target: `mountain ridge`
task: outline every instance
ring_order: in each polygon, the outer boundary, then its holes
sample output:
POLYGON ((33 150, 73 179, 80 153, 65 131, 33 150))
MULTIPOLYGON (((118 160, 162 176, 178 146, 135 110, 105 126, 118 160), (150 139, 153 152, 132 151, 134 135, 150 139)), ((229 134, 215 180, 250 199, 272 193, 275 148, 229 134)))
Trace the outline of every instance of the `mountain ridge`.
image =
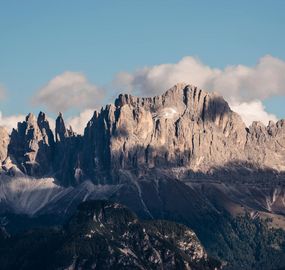
POLYGON ((142 219, 166 219, 184 224, 193 229, 209 253, 222 260, 229 262, 227 269, 256 269, 268 269, 268 265, 276 265, 270 260, 277 256, 283 266, 285 239, 281 231, 285 229, 285 177, 284 168, 285 146, 285 124, 284 119, 266 126, 256 121, 250 127, 246 127, 240 116, 231 110, 227 102, 219 95, 206 92, 190 85, 178 84, 159 97, 141 98, 121 94, 114 103, 96 111, 86 127, 83 135, 76 135, 71 128, 67 128, 61 114, 57 117, 54 134, 43 112, 37 117, 30 115, 12 131, 10 142, 8 133, 3 132, 3 139, 0 145, 0 156, 3 162, 0 177, 0 222, 8 231, 14 229, 20 230, 36 224, 62 224, 71 216, 82 201, 103 199, 125 204, 142 219), (257 239, 252 239, 253 230, 257 239), (262 243, 265 238, 268 244, 262 243))
POLYGON ((254 164, 261 168, 269 168, 279 171, 285 170, 283 159, 285 155, 285 121, 281 120, 276 123, 270 122, 267 127, 259 122, 253 122, 251 126, 246 127, 240 116, 231 110, 227 102, 220 96, 215 93, 208 93, 191 85, 177 84, 162 95, 149 98, 141 98, 126 94, 118 97, 113 104, 108 105, 99 112, 95 111, 93 116, 87 124, 83 135, 76 135, 71 128, 66 127, 61 112, 56 120, 55 132, 52 131, 45 114, 40 112, 38 118, 31 114, 27 116, 25 121, 18 124, 18 128, 12 131, 9 142, 2 128, 3 138, 0 155, 4 171, 8 171, 12 168, 28 175, 37 177, 50 176, 57 178, 62 185, 75 185, 86 179, 100 183, 120 182, 116 177, 116 170, 130 168, 145 169, 157 166, 165 166, 186 167, 190 170, 200 172, 208 172, 212 169, 233 162, 245 162, 254 164), (69 181, 62 176, 68 172, 69 181))

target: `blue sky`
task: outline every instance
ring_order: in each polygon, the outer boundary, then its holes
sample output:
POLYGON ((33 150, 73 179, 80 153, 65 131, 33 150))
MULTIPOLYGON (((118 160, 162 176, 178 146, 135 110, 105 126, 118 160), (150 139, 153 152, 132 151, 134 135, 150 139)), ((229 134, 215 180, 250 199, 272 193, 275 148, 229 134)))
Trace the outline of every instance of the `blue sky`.
MULTIPOLYGON (((0 102, 1 110, 4 115, 26 114, 30 111, 36 112, 40 109, 45 108, 45 104, 35 104, 30 100, 54 77, 67 71, 79 72, 85 76, 90 83, 104 88, 105 96, 101 102, 110 102, 117 90, 112 82, 118 73, 123 71, 133 73, 141 68, 168 63, 176 63, 186 56, 196 57, 204 64, 213 68, 223 69, 231 65, 240 65, 254 67, 263 56, 270 55, 283 61, 285 60, 285 1, 184 1, 180 0, 176 1, 147 1, 126 0, 108 1, 63 1, 31 1, 0 0, 0 84, 6 88, 6 98, 0 102)), ((285 113, 283 106, 285 100, 280 91, 274 96, 268 96, 262 100, 268 112, 276 114, 280 119, 285 113)), ((78 112, 80 108, 70 108, 67 112, 68 116, 78 112)))

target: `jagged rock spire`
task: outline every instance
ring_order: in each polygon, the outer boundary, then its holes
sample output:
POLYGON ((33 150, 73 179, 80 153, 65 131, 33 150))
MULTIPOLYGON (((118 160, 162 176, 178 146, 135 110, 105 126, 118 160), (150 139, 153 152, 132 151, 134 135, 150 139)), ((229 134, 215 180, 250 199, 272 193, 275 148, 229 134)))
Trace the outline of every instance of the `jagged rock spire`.
POLYGON ((44 112, 40 112, 37 119, 37 123, 43 135, 43 138, 46 144, 50 145, 54 145, 54 136, 52 131, 50 127, 49 121, 48 121, 45 113, 44 112))
POLYGON ((41 111, 40 111, 38 115, 38 119, 37 120, 38 124, 47 122, 47 118, 45 113, 41 111))
POLYGON ((67 131, 63 117, 62 113, 60 111, 59 114, 56 120, 55 135, 56 133, 56 142, 59 142, 64 141, 64 140, 68 135, 67 131))
POLYGON ((44 113, 41 111, 37 119, 34 114, 30 113, 27 115, 24 122, 18 124, 17 130, 14 129, 11 134, 11 139, 8 148, 8 155, 16 164, 22 172, 31 175, 35 176, 39 175, 43 175, 50 171, 51 167, 52 159, 52 148, 54 144, 53 134, 49 126, 49 124, 44 113))
POLYGON ((26 117, 26 122, 29 124, 34 124, 36 122, 36 118, 34 114, 33 113, 29 113, 26 117))

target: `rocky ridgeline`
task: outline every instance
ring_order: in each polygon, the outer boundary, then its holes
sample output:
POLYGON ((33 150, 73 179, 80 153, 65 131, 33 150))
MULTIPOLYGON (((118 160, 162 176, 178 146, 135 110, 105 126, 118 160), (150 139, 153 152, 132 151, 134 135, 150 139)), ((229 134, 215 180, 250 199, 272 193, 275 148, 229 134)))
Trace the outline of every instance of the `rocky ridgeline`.
POLYGON ((74 179, 75 171, 74 166, 77 162, 77 157, 82 138, 74 133, 71 128, 66 128, 64 121, 60 113, 56 120, 55 135, 50 127, 49 123, 44 113, 40 112, 37 118, 32 114, 29 114, 23 123, 18 123, 18 128, 12 130, 10 137, 7 132, 3 129, 0 130, 5 136, 3 136, 0 153, 1 155, 2 169, 12 175, 19 174, 24 174, 35 177, 52 176, 60 180, 63 185, 75 184, 74 179))
POLYGON ((24 234, 10 237, 5 231, 0 229, 1 254, 0 255, 1 269, 122 269, 179 269, 208 270, 221 269, 221 262, 209 257, 194 232, 187 227, 173 222, 161 221, 140 221, 135 214, 121 204, 104 201, 89 201, 80 205, 77 211, 62 229, 37 230, 24 234), (27 246, 32 247, 28 253, 26 250, 27 246))
POLYGON ((151 168, 182 168, 187 171, 208 173, 213 169, 226 167, 232 164, 245 163, 257 168, 265 169, 284 170, 285 146, 285 123, 283 119, 275 123, 271 122, 266 126, 259 122, 255 122, 247 128, 238 114, 232 111, 226 101, 220 96, 215 93, 208 93, 191 85, 177 84, 163 95, 150 98, 140 98, 129 95, 120 95, 116 100, 114 105, 108 105, 99 112, 95 111, 93 117, 88 123, 83 135, 78 135, 66 127, 61 113, 56 120, 55 135, 51 129, 44 113, 40 113, 37 119, 31 113, 26 117, 26 121, 18 124, 18 128, 12 131, 10 139, 4 129, 0 129, 1 134, 0 155, 3 169, 15 173, 19 172, 37 177, 48 176, 55 176, 62 185, 74 185, 86 179, 90 179, 95 183, 116 183, 122 181, 122 171, 128 171, 138 176, 146 173, 151 168))

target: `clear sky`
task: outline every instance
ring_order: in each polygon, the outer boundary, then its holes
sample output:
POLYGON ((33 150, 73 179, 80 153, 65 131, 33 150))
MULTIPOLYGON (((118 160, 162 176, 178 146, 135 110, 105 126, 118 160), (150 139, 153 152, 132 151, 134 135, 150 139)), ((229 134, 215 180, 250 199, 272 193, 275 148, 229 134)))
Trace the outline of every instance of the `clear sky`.
MULTIPOLYGON (((37 112, 45 104, 32 102, 33 97, 55 77, 67 71, 83 73, 89 84, 105 87, 104 103, 113 97, 112 83, 118 73, 124 71, 133 74, 136 70, 166 63, 177 63, 184 57, 189 56, 197 58, 205 65, 215 68, 223 69, 231 65, 241 65, 254 67, 263 56, 268 55, 285 61, 285 0, 220 1, 147 0, 83 1, 63 0, 59 1, 21 0, 0 0, 0 85, 6 90, 5 98, 0 101, 0 109, 4 115, 25 114, 30 111, 37 112)), ((262 100, 268 112, 273 113, 279 117, 285 117, 284 100, 281 90, 274 96, 268 96, 262 100)), ((78 109, 71 109, 67 113, 78 112, 78 109)))

